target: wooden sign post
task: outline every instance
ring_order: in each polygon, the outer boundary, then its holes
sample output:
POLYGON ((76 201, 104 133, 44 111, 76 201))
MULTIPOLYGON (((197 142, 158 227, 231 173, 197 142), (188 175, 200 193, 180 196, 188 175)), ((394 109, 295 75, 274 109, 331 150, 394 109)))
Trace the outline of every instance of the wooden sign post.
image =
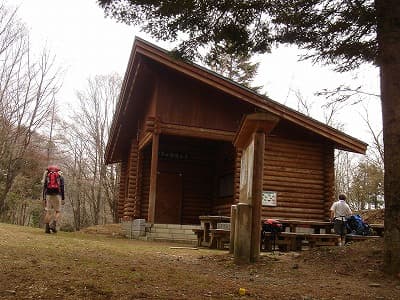
POLYGON ((232 210, 232 219, 234 231, 231 235, 233 239, 233 250, 234 256, 237 261, 253 262, 258 259, 260 252, 260 246, 262 195, 263 177, 263 168, 265 141, 266 136, 275 126, 279 120, 277 116, 266 113, 254 113, 256 114, 247 115, 243 120, 234 140, 235 147, 242 150, 242 154, 240 174, 240 191, 239 202, 232 210))

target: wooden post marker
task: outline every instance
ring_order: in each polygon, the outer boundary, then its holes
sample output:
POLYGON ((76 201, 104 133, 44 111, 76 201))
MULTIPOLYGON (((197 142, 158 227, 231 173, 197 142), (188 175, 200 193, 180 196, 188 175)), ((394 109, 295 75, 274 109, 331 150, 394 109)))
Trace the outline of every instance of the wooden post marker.
POLYGON ((233 243, 233 251, 236 262, 253 262, 258 259, 260 252, 261 214, 262 202, 263 168, 265 142, 266 136, 275 126, 279 121, 279 117, 268 113, 256 113, 245 116, 234 139, 234 143, 235 147, 243 150, 240 173, 240 191, 239 202, 232 212, 235 211, 235 216, 232 217, 234 232, 232 233, 234 238, 233 243))

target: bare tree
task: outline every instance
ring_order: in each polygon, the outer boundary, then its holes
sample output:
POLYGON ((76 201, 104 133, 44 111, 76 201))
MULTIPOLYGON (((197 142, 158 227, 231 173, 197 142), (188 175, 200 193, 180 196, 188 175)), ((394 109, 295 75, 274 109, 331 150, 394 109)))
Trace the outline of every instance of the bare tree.
POLYGON ((379 167, 383 169, 384 163, 384 155, 383 136, 383 132, 382 127, 379 129, 374 128, 374 127, 370 119, 368 110, 364 105, 364 112, 361 116, 365 123, 372 139, 372 142, 368 150, 368 155, 370 162, 379 167))
POLYGON ((328 100, 327 105, 329 105, 340 102, 341 103, 348 102, 346 103, 356 104, 361 102, 367 97, 373 97, 379 99, 381 95, 371 92, 364 91, 362 86, 352 87, 347 85, 343 84, 334 89, 324 89, 316 93, 317 96, 323 96, 328 100))
POLYGON ((362 210, 368 208, 378 208, 382 206, 383 202, 383 183, 384 177, 383 166, 379 166, 370 163, 368 157, 366 157, 359 161, 353 172, 354 172, 350 189, 349 194, 355 209, 362 210))
POLYGON ((58 90, 60 85, 58 81, 59 70, 55 70, 55 58, 46 49, 35 59, 30 48, 28 33, 18 20, 14 11, 8 11, 4 6, 0 6, 0 27, 3 31, 0 31, 0 88, 0 167, 1 171, 0 182, 0 214, 4 215, 7 208, 7 196, 16 178, 23 168, 23 163, 34 133, 40 131, 49 115, 51 99, 58 90))
MULTIPOLYGON (((96 76, 92 79, 88 79, 88 85, 86 89, 77 93, 79 101, 79 108, 74 114, 73 119, 76 125, 73 129, 76 131, 75 135, 80 137, 80 141, 76 140, 74 147, 78 147, 80 153, 75 152, 75 169, 79 169, 79 177, 75 180, 79 185, 79 191, 72 200, 81 207, 82 205, 81 199, 84 199, 91 217, 91 223, 96 224, 105 223, 111 217, 114 222, 116 214, 115 196, 116 179, 116 166, 106 166, 104 160, 105 149, 114 109, 120 90, 121 80, 120 76, 113 74, 104 76, 96 76)), ((77 212, 77 205, 74 210, 77 212)))
POLYGON ((88 223, 86 217, 88 214, 86 208, 85 184, 84 173, 87 168, 86 166, 85 151, 85 140, 80 135, 79 128, 71 122, 63 122, 60 129, 64 132, 61 142, 65 151, 65 158, 63 161, 63 167, 66 172, 66 180, 68 183, 66 198, 70 205, 72 213, 72 219, 71 221, 75 230, 79 230, 88 223))

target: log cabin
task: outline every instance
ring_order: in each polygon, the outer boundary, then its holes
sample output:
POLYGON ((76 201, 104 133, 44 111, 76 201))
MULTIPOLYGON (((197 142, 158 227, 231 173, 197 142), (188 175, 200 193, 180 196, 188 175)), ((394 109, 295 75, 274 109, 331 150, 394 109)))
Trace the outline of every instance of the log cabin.
POLYGON ((105 157, 107 164, 120 163, 118 202, 118 215, 123 220, 143 219, 152 224, 199 224, 199 215, 230 215, 231 206, 239 201, 239 185, 242 150, 234 147, 233 139, 245 115, 263 112, 277 117, 279 121, 265 138, 262 217, 328 221, 330 207, 334 199, 334 150, 338 149, 364 154, 368 144, 300 113, 250 89, 195 64, 174 58, 171 53, 137 37, 134 42, 111 127, 105 157))

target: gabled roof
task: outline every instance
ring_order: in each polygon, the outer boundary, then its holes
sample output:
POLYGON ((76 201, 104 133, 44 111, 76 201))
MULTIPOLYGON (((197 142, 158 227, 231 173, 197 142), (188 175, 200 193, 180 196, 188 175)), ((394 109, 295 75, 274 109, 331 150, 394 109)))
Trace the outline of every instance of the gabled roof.
POLYGON ((140 38, 136 37, 132 49, 129 61, 122 86, 120 95, 110 132, 105 156, 107 163, 117 162, 121 160, 117 153, 119 148, 117 144, 124 143, 121 132, 128 129, 122 128, 122 120, 129 104, 135 81, 142 71, 141 62, 144 57, 147 58, 210 86, 236 98, 240 101, 244 101, 253 105, 258 108, 276 115, 283 119, 300 126, 325 138, 333 143, 337 149, 340 149, 364 154, 367 147, 366 143, 342 132, 323 123, 309 117, 252 90, 220 75, 196 64, 174 58, 168 51, 159 47, 140 38))

